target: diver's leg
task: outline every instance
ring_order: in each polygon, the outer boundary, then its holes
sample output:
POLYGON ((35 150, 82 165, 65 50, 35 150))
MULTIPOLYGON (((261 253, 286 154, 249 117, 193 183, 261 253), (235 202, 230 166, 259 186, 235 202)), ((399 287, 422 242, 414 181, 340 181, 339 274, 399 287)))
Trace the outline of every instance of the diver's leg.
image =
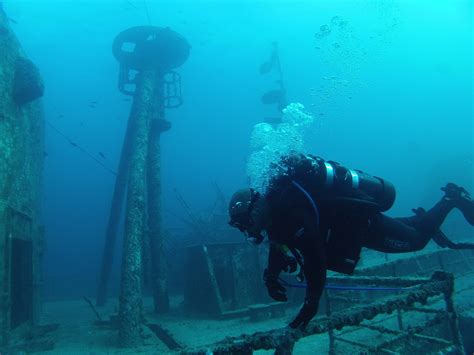
POLYGON ((416 227, 417 216, 406 218, 392 218, 379 213, 370 219, 370 224, 363 242, 363 246, 368 248, 387 253, 398 253, 418 251, 424 248, 431 238, 432 234, 424 232, 416 227))
POLYGON ((429 241, 439 230, 446 217, 453 208, 458 208, 463 214, 468 222, 474 226, 474 202, 467 191, 463 188, 449 182, 446 187, 442 188, 446 195, 432 208, 427 211, 421 209, 415 210, 416 216, 405 218, 391 218, 380 213, 371 218, 367 236, 364 242, 364 246, 376 250, 389 253, 408 252, 420 250, 424 248, 429 241))
POLYGON ((415 228, 424 233, 432 234, 438 231, 447 216, 455 206, 455 204, 452 200, 446 199, 444 196, 440 201, 433 206, 430 210, 426 211, 420 208, 412 210, 417 214, 409 219, 415 228))
POLYGON ((421 209, 414 210, 417 215, 414 219, 415 227, 422 232, 431 234, 438 231, 448 214, 453 208, 457 208, 461 211, 468 222, 472 225, 474 225, 474 202, 470 197, 469 193, 463 188, 449 182, 442 190, 445 192, 445 195, 434 207, 427 211, 422 210, 423 213, 417 213, 421 209))

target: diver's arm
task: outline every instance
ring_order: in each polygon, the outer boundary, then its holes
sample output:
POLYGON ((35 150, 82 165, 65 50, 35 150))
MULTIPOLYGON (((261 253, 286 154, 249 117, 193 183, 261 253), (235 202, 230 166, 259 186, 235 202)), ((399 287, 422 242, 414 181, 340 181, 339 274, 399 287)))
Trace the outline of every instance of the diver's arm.
POLYGON ((304 218, 304 233, 301 237, 298 248, 301 251, 304 261, 303 269, 307 284, 306 295, 304 304, 296 318, 290 323, 290 327, 294 328, 299 327, 305 327, 310 320, 316 315, 318 308, 319 302, 326 280, 326 253, 324 240, 318 228, 315 224, 314 215, 308 211, 302 211, 304 218))
POLYGON ((287 257, 285 253, 282 249, 282 246, 274 242, 270 242, 269 254, 268 263, 268 267, 264 271, 264 276, 263 278, 269 294, 274 300, 283 302, 287 301, 286 290, 283 286, 278 279, 280 274, 284 269, 289 268, 293 269, 293 272, 296 268, 296 261, 294 261, 294 265, 290 265, 287 257))
POLYGON ((281 269, 280 264, 281 266, 281 261, 284 257, 283 252, 280 245, 277 243, 270 240, 269 247, 268 263, 268 267, 267 270, 272 273, 275 274, 279 275, 282 270, 281 269))

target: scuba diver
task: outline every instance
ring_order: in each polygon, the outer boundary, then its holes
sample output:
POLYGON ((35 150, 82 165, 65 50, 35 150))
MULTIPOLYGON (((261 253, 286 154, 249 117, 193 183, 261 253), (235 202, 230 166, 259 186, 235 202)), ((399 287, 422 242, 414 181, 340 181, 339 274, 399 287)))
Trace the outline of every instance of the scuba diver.
POLYGON ((442 190, 445 194, 435 206, 426 212, 423 208, 414 209, 415 216, 400 218, 392 218, 381 213, 390 209, 395 200, 395 187, 388 181, 316 156, 292 153, 272 166, 273 177, 264 193, 260 193, 251 188, 241 189, 232 196, 229 206, 230 225, 245 233, 247 240, 259 245, 267 234, 270 246, 267 267, 264 271, 264 281, 270 296, 276 301, 287 302, 286 289, 279 279, 280 272, 294 272, 301 266, 297 279, 301 282, 306 279, 306 294, 304 304, 294 320, 288 325, 293 328, 304 328, 317 312, 319 302, 326 280, 326 269, 346 274, 352 274, 359 259, 361 248, 365 247, 386 253, 398 253, 418 251, 424 248, 431 239, 443 247, 458 248, 474 248, 474 244, 455 244, 440 231, 440 227, 451 210, 455 207, 462 212, 469 224, 474 225, 474 203, 466 189, 449 182, 442 190))

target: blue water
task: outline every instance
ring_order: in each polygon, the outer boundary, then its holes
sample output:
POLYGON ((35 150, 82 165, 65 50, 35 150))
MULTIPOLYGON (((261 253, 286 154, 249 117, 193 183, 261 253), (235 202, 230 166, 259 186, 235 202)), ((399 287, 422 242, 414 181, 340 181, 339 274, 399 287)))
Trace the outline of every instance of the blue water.
MULTIPOLYGON (((427 207, 441 196, 438 188, 448 181, 455 181, 473 191, 473 57, 472 0, 416 1, 279 1, 275 0, 259 1, 160 1, 146 0, 151 25, 170 27, 184 36, 192 46, 190 57, 178 70, 182 77, 184 106, 165 111, 173 128, 162 136, 164 219, 167 231, 183 225, 178 217, 186 215, 176 197, 175 188, 193 209, 199 211, 212 205, 215 199, 214 181, 218 184, 227 196, 247 182, 246 165, 252 128, 265 117, 275 115, 275 108, 260 103, 260 95, 274 87, 277 77, 272 74, 261 76, 257 68, 270 56, 272 42, 277 41, 289 102, 301 102, 316 119, 306 138, 306 151, 385 178, 396 184, 398 196, 390 215, 403 215, 419 205, 427 207), (332 31, 324 38, 315 37, 322 25, 328 25, 332 31), (335 15, 344 20, 344 26, 336 26, 331 21, 335 15)), ((19 1, 5 0, 4 9, 15 22, 12 26, 26 53, 40 68, 46 87, 44 102, 46 119, 67 136, 115 171, 131 104, 117 89, 119 65, 111 53, 112 41, 119 32, 132 26, 149 24, 144 0, 91 1, 19 1)), ((46 125, 46 159, 43 182, 43 219, 46 229, 47 249, 44 259, 45 299, 72 298, 95 295, 105 230, 115 177, 46 125)), ((468 238, 473 232, 455 212, 446 225, 456 231, 456 238, 468 238)), ((112 289, 117 290, 118 277, 115 273, 112 289)))

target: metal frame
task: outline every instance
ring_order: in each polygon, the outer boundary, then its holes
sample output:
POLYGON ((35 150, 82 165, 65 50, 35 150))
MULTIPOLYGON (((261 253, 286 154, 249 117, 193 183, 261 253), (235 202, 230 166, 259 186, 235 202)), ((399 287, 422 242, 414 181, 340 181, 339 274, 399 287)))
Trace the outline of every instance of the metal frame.
MULTIPOLYGON (((373 285, 389 287, 405 287, 409 288, 402 293, 383 300, 372 302, 365 306, 349 308, 338 312, 329 312, 329 317, 319 318, 311 322, 304 331, 285 328, 236 337, 229 337, 211 347, 214 354, 226 354, 230 353, 249 354, 256 350, 265 349, 265 350, 274 349, 276 354, 292 354, 295 343, 302 338, 317 334, 329 333, 351 326, 360 326, 363 321, 372 319, 378 315, 386 313, 390 314, 395 311, 412 310, 415 303, 426 304, 428 299, 437 296, 443 296, 446 304, 445 310, 441 312, 434 312, 435 316, 432 320, 412 331, 394 331, 396 336, 388 342, 376 345, 356 344, 373 353, 395 353, 388 348, 400 341, 421 341, 431 340, 442 348, 451 347, 462 353, 463 347, 455 310, 453 304, 454 276, 450 273, 436 271, 430 278, 366 277, 345 277, 329 278, 330 282, 335 281, 340 282, 344 280, 360 285, 373 285), (416 330, 421 331, 428 326, 433 326, 447 320, 451 333, 451 341, 417 334, 416 330)), ((333 335, 329 343, 334 345, 335 341, 342 341, 355 343, 333 335)), ((206 354, 206 350, 199 349, 187 353, 200 354, 206 354)), ((380 331, 385 331, 380 327, 374 327, 380 331)), ((433 313, 431 310, 425 313, 433 313)))

